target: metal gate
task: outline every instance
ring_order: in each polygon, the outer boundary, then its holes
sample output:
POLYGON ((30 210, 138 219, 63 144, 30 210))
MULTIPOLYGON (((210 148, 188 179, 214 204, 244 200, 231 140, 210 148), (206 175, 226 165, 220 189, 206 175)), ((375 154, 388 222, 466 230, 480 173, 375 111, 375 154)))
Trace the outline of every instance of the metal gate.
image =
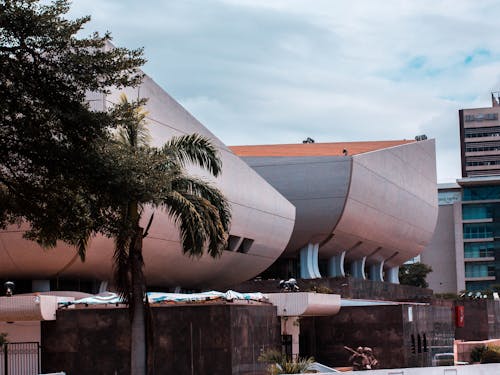
POLYGON ((8 343, 3 346, 0 351, 0 375, 37 375, 40 371, 40 346, 38 342, 21 342, 19 343, 8 343))

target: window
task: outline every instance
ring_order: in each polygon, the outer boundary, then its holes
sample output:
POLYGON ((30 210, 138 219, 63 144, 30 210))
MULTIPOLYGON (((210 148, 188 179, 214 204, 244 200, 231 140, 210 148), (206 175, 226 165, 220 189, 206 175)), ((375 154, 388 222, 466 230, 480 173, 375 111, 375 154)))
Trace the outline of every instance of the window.
POLYGON ((464 243, 464 258, 475 258, 494 257, 495 250, 495 246, 494 242, 487 242, 483 243, 464 243))
POLYGON ((254 241, 253 239, 245 238, 244 238, 239 247, 237 251, 241 253, 247 253, 250 249, 254 241))
POLYGON ((484 238, 488 238, 493 237, 493 228, 491 223, 481 223, 475 224, 463 224, 463 238, 465 239, 484 238))
POLYGON ((487 263, 466 263, 465 266, 465 277, 469 278, 472 277, 488 277, 495 276, 495 268, 494 263, 489 262, 487 263))
POLYGON ((463 205, 462 212, 462 216, 463 220, 470 220, 485 219, 492 218, 492 207, 488 205, 463 205))
POLYGON ((482 187, 463 188, 463 200, 466 201, 483 200, 487 200, 500 199, 500 186, 480 186, 482 187))

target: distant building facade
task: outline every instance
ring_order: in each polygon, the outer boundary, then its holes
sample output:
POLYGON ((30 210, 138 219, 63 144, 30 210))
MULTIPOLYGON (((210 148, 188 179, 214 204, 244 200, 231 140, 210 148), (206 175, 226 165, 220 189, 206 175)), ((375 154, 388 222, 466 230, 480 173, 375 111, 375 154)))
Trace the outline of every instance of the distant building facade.
POLYGON ((463 109, 459 110, 462 173, 462 177, 500 175, 500 111, 499 92, 492 93, 492 106, 484 108, 463 109))
POLYGON ((494 285, 500 283, 500 122, 499 118, 500 110, 499 93, 492 93, 492 107, 459 110, 460 139, 461 143, 462 178, 454 184, 441 184, 438 189, 439 215, 435 233, 431 242, 422 255, 422 262, 431 265, 435 271, 427 276, 430 288, 437 292, 455 292, 463 290, 475 291, 489 289, 494 285))

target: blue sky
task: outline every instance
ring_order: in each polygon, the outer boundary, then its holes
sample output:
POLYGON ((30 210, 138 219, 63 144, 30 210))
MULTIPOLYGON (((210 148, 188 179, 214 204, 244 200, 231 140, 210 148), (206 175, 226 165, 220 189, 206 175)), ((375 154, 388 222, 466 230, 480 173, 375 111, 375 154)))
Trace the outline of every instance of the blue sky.
POLYGON ((74 0, 71 16, 91 15, 92 19, 85 31, 111 31, 116 45, 132 48, 144 46, 148 62, 143 69, 227 145, 278 143, 296 143, 310 136, 318 142, 397 139, 412 139, 421 133, 437 140, 438 178, 439 182, 450 182, 460 176, 458 108, 490 106, 490 92, 500 90, 500 34, 498 30, 500 2, 492 0, 469 1, 409 0, 189 0, 140 2, 127 0, 74 0))

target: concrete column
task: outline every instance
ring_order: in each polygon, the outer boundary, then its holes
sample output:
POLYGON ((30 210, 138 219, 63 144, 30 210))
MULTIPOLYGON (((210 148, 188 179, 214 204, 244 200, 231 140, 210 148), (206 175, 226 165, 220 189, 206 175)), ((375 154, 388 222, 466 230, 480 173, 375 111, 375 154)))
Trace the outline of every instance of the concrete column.
POLYGON ((300 278, 307 279, 320 278, 321 276, 319 272, 318 263, 318 252, 319 244, 309 244, 300 250, 300 278))
POLYGON ((50 291, 50 280, 32 280, 32 292, 46 292, 50 291))
POLYGON ((375 264, 370 265, 369 270, 369 276, 370 280, 375 281, 384 281, 383 273, 383 269, 384 261, 382 261, 375 264))
POLYGON ((391 283, 398 284, 399 284, 399 266, 390 268, 386 271, 387 281, 391 283))
POLYGON ((103 293, 108 291, 108 281, 106 280, 102 281, 101 281, 99 285, 99 293, 103 293))
POLYGON ((299 355, 299 342, 300 328, 299 317, 295 316, 291 317, 281 317, 281 335, 292 335, 292 359, 296 359, 299 355))
POLYGON ((313 245, 312 256, 312 260, 313 268, 316 278, 320 278, 322 277, 319 270, 319 266, 318 262, 319 256, 319 244, 315 244, 313 245))
POLYGON ((328 262, 328 276, 331 277, 345 277, 344 263, 346 251, 343 252, 330 258, 328 262))
POLYGON ((356 260, 351 263, 351 276, 355 278, 366 279, 365 273, 364 271, 366 259, 366 257, 363 257, 363 258, 356 260))

